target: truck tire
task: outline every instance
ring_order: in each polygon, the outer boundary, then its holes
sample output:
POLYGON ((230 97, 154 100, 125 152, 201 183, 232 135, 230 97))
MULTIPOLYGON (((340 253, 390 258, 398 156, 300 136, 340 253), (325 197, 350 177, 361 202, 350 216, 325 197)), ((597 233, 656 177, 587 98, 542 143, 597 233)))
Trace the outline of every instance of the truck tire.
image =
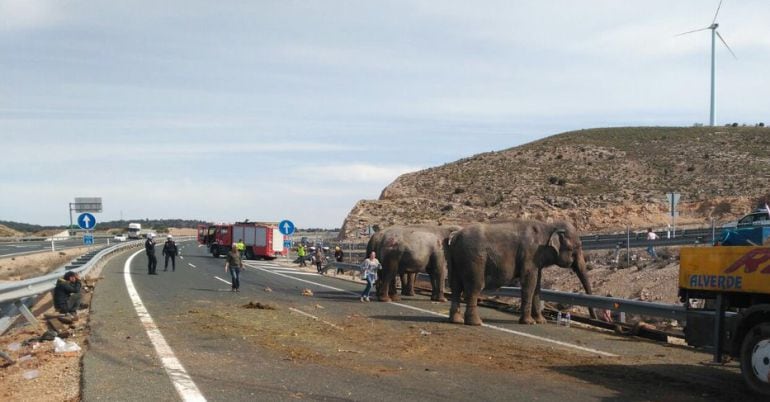
POLYGON ((770 323, 760 323, 749 330, 745 336, 741 348, 741 369, 742 375, 749 388, 753 391, 763 395, 770 396, 770 323))
POLYGON ((245 251, 245 256, 246 260, 250 260, 254 259, 253 250, 252 250, 249 248, 248 247, 245 251))
POLYGON ((215 245, 211 247, 211 253, 213 257, 218 258, 220 255, 219 247, 215 245))

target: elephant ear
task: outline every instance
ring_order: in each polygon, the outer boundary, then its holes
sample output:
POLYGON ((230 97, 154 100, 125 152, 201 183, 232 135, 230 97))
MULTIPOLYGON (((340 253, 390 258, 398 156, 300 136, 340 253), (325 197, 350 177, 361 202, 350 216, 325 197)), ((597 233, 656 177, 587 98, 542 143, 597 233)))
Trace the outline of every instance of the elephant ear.
POLYGON ((564 240, 565 231, 557 229, 552 232, 547 245, 554 249, 553 250, 557 255, 561 250, 564 240))

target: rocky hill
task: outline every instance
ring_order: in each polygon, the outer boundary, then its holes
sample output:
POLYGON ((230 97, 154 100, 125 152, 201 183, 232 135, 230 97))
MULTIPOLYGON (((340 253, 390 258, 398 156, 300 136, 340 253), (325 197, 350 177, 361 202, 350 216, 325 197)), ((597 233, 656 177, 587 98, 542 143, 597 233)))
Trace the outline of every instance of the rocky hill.
POLYGON ((681 194, 679 223, 686 225, 701 225, 732 220, 754 208, 758 199, 770 195, 770 129, 749 127, 646 127, 594 129, 567 132, 517 147, 477 155, 440 166, 402 175, 383 190, 378 200, 361 200, 353 208, 343 223, 340 238, 354 238, 368 226, 382 227, 398 224, 429 223, 455 224, 515 218, 529 218, 542 220, 565 219, 572 221, 584 232, 608 232, 622 230, 629 224, 632 228, 665 227, 670 220, 666 193, 673 191, 681 194))

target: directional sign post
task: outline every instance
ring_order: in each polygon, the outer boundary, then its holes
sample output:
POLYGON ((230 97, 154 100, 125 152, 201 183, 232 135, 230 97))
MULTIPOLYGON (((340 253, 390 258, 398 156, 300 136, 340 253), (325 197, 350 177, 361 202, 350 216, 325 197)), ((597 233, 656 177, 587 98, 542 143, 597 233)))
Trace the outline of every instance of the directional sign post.
POLYGON ((96 223, 96 219, 95 219, 94 215, 93 215, 89 213, 84 213, 80 215, 79 216, 77 221, 80 228, 88 230, 93 229, 96 223))
POLYGON ((681 194, 673 192, 669 192, 667 196, 670 206, 670 212, 672 224, 671 225, 673 229, 672 235, 675 239, 676 227, 676 218, 679 214, 677 208, 676 208, 680 198, 681 194))
POLYGON ((279 229, 281 233, 288 236, 293 234, 295 230, 295 226, 291 221, 287 220, 284 220, 279 223, 279 229))

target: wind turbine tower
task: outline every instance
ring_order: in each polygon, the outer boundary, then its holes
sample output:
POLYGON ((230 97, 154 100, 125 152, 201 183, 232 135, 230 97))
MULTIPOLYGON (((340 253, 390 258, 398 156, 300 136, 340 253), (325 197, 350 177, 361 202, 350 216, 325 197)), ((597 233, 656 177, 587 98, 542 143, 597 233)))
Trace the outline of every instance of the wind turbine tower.
POLYGON ((710 111, 709 126, 715 126, 715 65, 716 59, 715 57, 716 43, 717 36, 733 57, 737 59, 737 57, 721 35, 717 30, 720 25, 716 22, 723 0, 721 0, 718 6, 714 17, 711 24, 707 27, 682 33, 676 36, 678 36, 706 30, 711 30, 711 74, 710 79, 711 83, 710 94, 710 111))

